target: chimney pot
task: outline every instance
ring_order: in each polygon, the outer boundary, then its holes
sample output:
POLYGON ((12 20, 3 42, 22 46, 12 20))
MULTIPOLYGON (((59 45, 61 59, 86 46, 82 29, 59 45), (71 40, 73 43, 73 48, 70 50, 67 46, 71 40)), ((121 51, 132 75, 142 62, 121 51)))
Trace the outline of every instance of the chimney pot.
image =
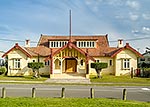
POLYGON ((126 43, 126 46, 129 46, 129 43, 126 43))
POLYGON ((123 47, 123 39, 119 39, 118 42, 118 46, 116 47, 120 48, 123 47))
POLYGON ((15 43, 15 46, 18 46, 18 43, 15 43))
POLYGON ((30 47, 30 40, 28 39, 26 40, 25 41, 25 47, 30 47))

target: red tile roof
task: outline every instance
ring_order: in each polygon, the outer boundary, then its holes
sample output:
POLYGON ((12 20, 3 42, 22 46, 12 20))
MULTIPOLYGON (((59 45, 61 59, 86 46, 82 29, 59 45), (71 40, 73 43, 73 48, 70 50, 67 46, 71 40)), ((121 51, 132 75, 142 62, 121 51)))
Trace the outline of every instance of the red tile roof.
POLYGON ((124 47, 116 49, 114 51, 110 51, 110 52, 105 54, 108 56, 114 57, 115 56, 123 50, 126 49, 128 49, 134 53, 139 57, 143 57, 142 54, 141 54, 129 45, 129 43, 126 43, 126 45, 124 47))
POLYGON ((44 56, 49 56, 51 54, 50 49, 50 48, 43 46, 39 46, 35 47, 25 47, 26 50, 33 56, 39 56, 37 55, 44 56))
MULTIPOLYGON (((109 47, 109 45, 107 35, 98 35, 94 36, 93 35, 89 36, 72 36, 71 39, 71 45, 70 43, 69 47, 71 47, 82 53, 83 55, 87 54, 87 49, 88 49, 88 55, 91 57, 101 57, 99 56, 108 57, 113 57, 117 55, 120 52, 125 49, 129 49, 130 50, 136 54, 140 57, 142 57, 142 55, 130 46, 128 45, 130 44, 126 44, 126 46, 122 48, 109 47), (79 48, 78 47, 74 45, 77 40, 95 40, 96 42, 96 47, 94 48, 79 48)), ((69 41, 69 36, 51 36, 41 35, 40 39, 38 43, 37 47, 21 47, 17 44, 2 56, 5 56, 11 51, 14 49, 19 49, 23 52, 29 57, 41 55, 39 56, 50 56, 51 54, 51 49, 54 55, 55 54, 59 53, 59 52, 67 47, 68 47, 68 45, 65 46, 61 48, 49 48, 49 41, 58 40, 64 40, 69 41)))
POLYGON ((14 47, 7 51, 2 57, 4 57, 13 50, 16 49, 21 51, 26 55, 29 57, 38 56, 38 55, 43 56, 48 56, 52 53, 50 53, 50 49, 44 46, 30 47, 22 47, 17 44, 19 43, 16 43, 14 47))
POLYGON ((32 57, 32 55, 27 51, 20 46, 19 46, 17 42, 14 47, 13 47, 5 53, 2 57, 8 56, 7 55, 7 54, 16 49, 21 51, 26 55, 29 57, 32 57))
MULTIPOLYGON (((96 40, 97 46, 100 47, 98 46, 103 47, 109 47, 109 45, 107 35, 95 35, 97 36, 92 35, 89 35, 85 36, 71 36, 71 42, 75 43, 77 40, 96 40)), ((63 40, 69 41, 69 36, 53 36, 41 35, 40 39, 38 43, 38 46, 43 46, 43 45, 47 47, 49 47, 49 41, 60 40, 60 41, 63 40)))

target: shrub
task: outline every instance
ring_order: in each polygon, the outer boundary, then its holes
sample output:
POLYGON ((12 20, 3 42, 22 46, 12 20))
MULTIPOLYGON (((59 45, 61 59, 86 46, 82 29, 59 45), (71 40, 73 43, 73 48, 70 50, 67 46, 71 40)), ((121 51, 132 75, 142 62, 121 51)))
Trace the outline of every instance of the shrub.
POLYGON ((91 63, 91 68, 95 68, 95 69, 97 73, 98 78, 101 78, 100 71, 101 73, 101 70, 108 67, 108 63, 91 63))
POLYGON ((44 67, 44 64, 41 62, 30 62, 32 63, 28 63, 28 67, 34 69, 34 70, 44 67))
POLYGON ((30 62, 32 63, 28 63, 28 67, 32 69, 34 73, 34 77, 37 77, 35 78, 40 77, 39 70, 39 69, 44 67, 44 64, 41 62, 30 62))
POLYGON ((0 75, 4 74, 4 72, 5 74, 7 70, 5 66, 1 66, 3 67, 0 67, 0 75))

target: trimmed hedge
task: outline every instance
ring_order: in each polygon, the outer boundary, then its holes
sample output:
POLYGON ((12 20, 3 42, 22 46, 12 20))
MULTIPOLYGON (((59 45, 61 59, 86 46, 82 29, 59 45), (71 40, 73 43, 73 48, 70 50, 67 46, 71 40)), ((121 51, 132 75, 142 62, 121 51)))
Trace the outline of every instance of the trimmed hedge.
POLYGON ((108 67, 108 63, 101 63, 95 62, 97 63, 91 63, 91 68, 95 68, 96 70, 100 70, 104 68, 107 68, 108 67))
POLYGON ((32 63, 28 63, 28 67, 34 69, 38 69, 44 67, 44 64, 41 62, 30 62, 32 63))

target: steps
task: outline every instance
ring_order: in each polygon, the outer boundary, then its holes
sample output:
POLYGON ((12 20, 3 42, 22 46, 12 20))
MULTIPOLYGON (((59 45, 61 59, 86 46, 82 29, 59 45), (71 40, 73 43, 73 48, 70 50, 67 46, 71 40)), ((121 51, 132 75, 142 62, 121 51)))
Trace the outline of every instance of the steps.
POLYGON ((87 79, 85 76, 85 74, 75 73, 65 73, 61 74, 54 74, 50 76, 52 77, 44 82, 49 83, 73 83, 86 84, 90 84, 90 79, 87 79))
POLYGON ((69 78, 71 79, 63 78, 58 79, 60 78, 54 78, 52 79, 48 79, 44 82, 47 83, 73 83, 86 84, 90 84, 90 82, 91 84, 90 79, 85 79, 87 78, 82 79, 84 78, 80 79, 75 79, 71 78, 73 79, 69 78))

